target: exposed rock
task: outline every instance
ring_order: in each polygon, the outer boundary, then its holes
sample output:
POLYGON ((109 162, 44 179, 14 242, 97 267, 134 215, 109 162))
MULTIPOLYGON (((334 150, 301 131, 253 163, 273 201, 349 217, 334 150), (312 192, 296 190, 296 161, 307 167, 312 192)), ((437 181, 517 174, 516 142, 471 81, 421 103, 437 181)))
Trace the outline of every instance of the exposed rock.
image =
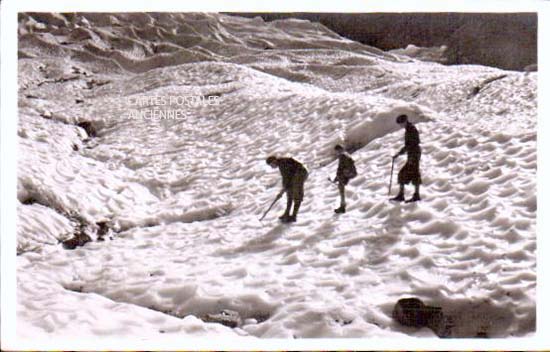
POLYGON ((99 80, 91 79, 90 81, 86 81, 86 89, 92 89, 96 87, 98 87, 111 83, 111 81, 107 80, 99 80))
POLYGON ((224 309, 220 313, 214 314, 207 314, 200 319, 206 322, 218 323, 227 326, 231 328, 235 328, 242 325, 242 319, 238 312, 232 310, 224 309))
POLYGON ((88 235, 84 233, 77 232, 72 238, 62 242, 64 248, 67 249, 71 250, 76 248, 77 247, 82 246, 86 243, 91 241, 91 237, 88 235))
POLYGON ((426 306, 419 298, 405 298, 399 300, 395 306, 392 314, 393 318, 403 325, 415 327, 427 327, 434 331, 439 337, 449 337, 451 333, 452 322, 444 316, 442 309, 441 307, 426 306))
POLYGON ((62 242, 64 249, 74 249, 77 247, 82 246, 88 242, 92 241, 92 238, 88 235, 87 231, 89 231, 89 222, 85 218, 78 214, 70 212, 67 217, 71 219, 76 226, 73 237, 67 240, 62 242))
POLYGON ((93 124, 91 122, 87 121, 84 121, 77 123, 77 127, 78 126, 84 129, 89 137, 93 137, 92 138, 97 136, 97 131, 93 124))
POLYGON ((421 327, 426 326, 426 306, 420 299, 416 298, 405 298, 399 300, 395 306, 391 316, 401 324, 406 326, 421 327))
POLYGON ((108 220, 104 220, 102 221, 96 222, 97 228, 98 226, 97 235, 97 240, 100 241, 104 241, 104 236, 109 233, 110 229, 111 229, 110 224, 108 220))

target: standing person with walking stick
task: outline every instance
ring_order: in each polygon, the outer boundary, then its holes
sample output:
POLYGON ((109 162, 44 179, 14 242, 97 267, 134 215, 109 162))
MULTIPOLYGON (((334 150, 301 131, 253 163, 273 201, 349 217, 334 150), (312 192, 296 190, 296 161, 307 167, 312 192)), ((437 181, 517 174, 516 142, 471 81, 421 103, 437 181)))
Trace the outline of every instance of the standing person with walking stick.
POLYGON ((345 187, 351 179, 358 175, 357 173, 354 162, 350 155, 346 153, 341 145, 336 145, 334 149, 338 157, 339 162, 335 179, 330 182, 337 182, 340 196, 340 207, 334 210, 335 213, 346 213, 345 187))
POLYGON ((420 195, 420 184, 422 183, 420 171, 420 163, 421 153, 419 133, 415 126, 409 121, 407 115, 401 115, 396 118, 396 123, 405 129, 405 144, 398 153, 393 156, 392 165, 393 170, 393 163, 398 156, 407 153, 407 160, 405 164, 398 173, 398 181, 400 188, 398 195, 389 200, 401 202, 405 200, 404 195, 404 190, 405 184, 412 183, 415 187, 414 195, 406 201, 407 203, 421 200, 420 195))
POLYGON ((283 188, 277 196, 277 199, 281 197, 284 192, 287 196, 287 206, 285 212, 279 219, 284 223, 295 222, 301 204, 303 200, 304 192, 304 184, 308 176, 308 172, 304 165, 292 158, 279 158, 275 156, 270 156, 266 159, 266 163, 273 168, 279 168, 282 178, 283 188), (293 204, 294 206, 292 215, 289 214, 293 204))

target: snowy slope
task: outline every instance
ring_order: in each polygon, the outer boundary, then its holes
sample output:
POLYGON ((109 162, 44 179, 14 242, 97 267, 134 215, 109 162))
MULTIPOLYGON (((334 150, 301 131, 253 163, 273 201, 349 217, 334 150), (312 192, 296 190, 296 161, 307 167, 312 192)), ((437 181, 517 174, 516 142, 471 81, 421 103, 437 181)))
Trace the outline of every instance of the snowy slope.
POLYGON ((89 338, 138 336, 152 340, 166 336, 243 336, 267 338, 436 336, 431 330, 401 327, 390 316, 397 299, 413 295, 442 308, 454 321, 452 337, 494 337, 527 336, 535 332, 536 244, 536 149, 537 73, 523 73, 478 66, 444 66, 393 55, 341 38, 319 24, 295 20, 271 22, 212 14, 25 14, 20 16, 18 219, 18 333, 21 338, 67 336, 89 338), (419 129, 422 142, 423 201, 416 204, 394 204, 387 201, 391 157, 403 144, 403 133, 393 121, 401 113, 407 113, 419 129), (296 225, 278 223, 283 201, 260 223, 258 219, 280 189, 280 175, 265 165, 264 158, 273 153, 293 156, 309 167, 305 199, 296 225), (352 150, 360 174, 347 187, 348 212, 337 217, 338 190, 326 180, 337 171, 331 148, 340 141, 352 150), (69 238, 81 221, 94 241, 70 252, 57 242, 69 238), (206 316, 225 309, 237 311, 243 320, 236 329, 204 321, 206 316), (218 104, 160 104, 158 99, 185 96, 215 97, 218 104), (131 112, 180 111, 184 116, 179 120, 131 118, 131 112), (108 221, 112 229, 102 242, 96 235, 101 221, 108 221))

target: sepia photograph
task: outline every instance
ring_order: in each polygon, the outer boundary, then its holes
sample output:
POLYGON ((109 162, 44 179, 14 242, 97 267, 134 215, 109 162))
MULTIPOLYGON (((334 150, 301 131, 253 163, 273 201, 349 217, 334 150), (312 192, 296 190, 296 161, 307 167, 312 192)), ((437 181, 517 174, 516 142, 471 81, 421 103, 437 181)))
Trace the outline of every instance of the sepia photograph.
POLYGON ((530 339, 538 336, 537 297, 537 151, 539 13, 535 11, 402 12, 150 11, 22 11, 16 12, 17 84, 10 86, 17 94, 13 150, 16 184, 12 203, 16 233, 1 233, 14 239, 14 262, 8 270, 15 271, 15 346, 32 346, 32 341, 59 341, 63 346, 94 340, 98 348, 113 348, 109 341, 120 339, 154 341, 236 339, 244 351, 253 341, 370 340, 530 339))

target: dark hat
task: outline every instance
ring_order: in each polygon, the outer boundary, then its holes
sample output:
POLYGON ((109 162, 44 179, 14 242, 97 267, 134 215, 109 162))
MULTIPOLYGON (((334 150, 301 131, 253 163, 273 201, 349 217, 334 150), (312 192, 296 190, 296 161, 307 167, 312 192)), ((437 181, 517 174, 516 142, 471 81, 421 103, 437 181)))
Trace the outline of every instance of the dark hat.
POLYGON ((269 165, 276 161, 277 159, 277 157, 272 155, 273 156, 269 156, 266 160, 266 163, 269 165))
POLYGON ((344 150, 343 146, 339 144, 337 144, 334 148, 334 150, 344 150))
POLYGON ((403 123, 407 122, 408 120, 407 115, 403 114, 401 115, 399 115, 396 119, 396 123, 400 124, 403 123))

